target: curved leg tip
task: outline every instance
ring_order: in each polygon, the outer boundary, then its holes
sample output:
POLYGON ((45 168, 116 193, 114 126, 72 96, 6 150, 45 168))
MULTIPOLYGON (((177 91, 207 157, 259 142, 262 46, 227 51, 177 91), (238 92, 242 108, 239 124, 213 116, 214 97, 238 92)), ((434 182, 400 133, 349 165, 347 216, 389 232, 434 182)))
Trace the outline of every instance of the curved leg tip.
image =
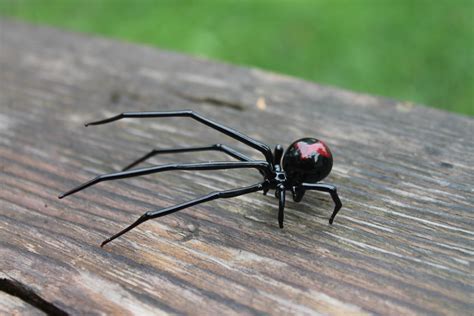
POLYGON ((83 125, 86 127, 93 125, 97 125, 101 124, 106 123, 107 120, 100 120, 102 121, 97 121, 87 122, 83 125))
POLYGON ((102 248, 107 244, 116 238, 120 235, 120 234, 121 233, 117 234, 106 239, 100 244, 101 249, 102 248))
POLYGON ((67 192, 63 193, 58 196, 58 199, 62 199, 80 190, 74 189, 72 190, 71 190, 67 192))

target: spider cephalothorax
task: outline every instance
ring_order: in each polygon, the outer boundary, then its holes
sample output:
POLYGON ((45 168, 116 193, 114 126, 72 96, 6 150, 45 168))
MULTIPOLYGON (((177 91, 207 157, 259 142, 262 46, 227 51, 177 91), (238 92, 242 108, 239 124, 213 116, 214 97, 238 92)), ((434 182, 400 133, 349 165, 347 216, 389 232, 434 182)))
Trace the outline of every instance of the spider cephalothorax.
POLYGON ((173 170, 209 170, 255 168, 264 176, 262 182, 247 187, 223 191, 217 191, 190 201, 166 208, 147 212, 131 225, 103 242, 102 246, 137 226, 147 220, 164 216, 194 205, 217 199, 234 197, 262 190, 265 195, 270 190, 275 190, 275 195, 279 201, 278 223, 281 229, 283 226, 286 191, 291 190, 295 202, 300 202, 306 191, 311 190, 329 192, 336 206, 329 220, 331 224, 342 205, 338 196, 335 186, 318 182, 328 176, 332 168, 333 160, 332 155, 326 144, 316 138, 302 138, 292 143, 284 153, 282 146, 277 145, 272 153, 270 147, 237 131, 212 121, 190 110, 181 110, 179 111, 144 112, 131 112, 123 113, 107 119, 86 124, 86 126, 103 124, 125 118, 178 117, 190 117, 243 143, 261 152, 266 160, 255 160, 225 145, 217 144, 201 147, 193 147, 157 150, 153 150, 126 167, 120 172, 103 175, 97 177, 59 196, 61 198, 79 191, 99 182, 173 170), (224 161, 160 165, 146 168, 130 169, 138 164, 153 156, 161 154, 186 152, 207 151, 212 150, 222 152, 240 161, 224 161))

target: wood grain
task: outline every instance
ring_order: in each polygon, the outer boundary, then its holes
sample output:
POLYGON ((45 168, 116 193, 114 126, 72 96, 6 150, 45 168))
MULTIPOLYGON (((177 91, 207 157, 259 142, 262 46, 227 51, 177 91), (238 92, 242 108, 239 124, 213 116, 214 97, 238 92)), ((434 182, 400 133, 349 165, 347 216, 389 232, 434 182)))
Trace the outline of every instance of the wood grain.
POLYGON ((7 294, 3 292, 0 292, 0 313, 3 315, 23 315, 36 316, 46 315, 45 313, 37 309, 20 299, 14 296, 7 294))
MULTIPOLYGON (((244 314, 329 314, 334 315, 363 314, 401 315, 406 314, 465 315, 473 312, 473 289, 474 119, 421 106, 355 93, 253 69, 237 67, 151 48, 2 20, 0 30, 0 271, 33 289, 42 298, 70 314, 244 314), (99 242, 138 218, 143 212, 179 203, 212 191, 239 187, 259 182, 260 176, 256 171, 172 172, 100 184, 60 201, 56 195, 99 174, 114 172, 153 148, 227 143, 260 160, 261 154, 188 119, 126 120, 103 126, 85 128, 82 123, 126 111, 183 109, 187 107, 269 144, 288 144, 301 137, 312 136, 325 140, 335 156, 334 170, 327 180, 337 186, 344 206, 332 227, 327 221, 334 205, 326 194, 308 193, 300 204, 288 202, 284 230, 277 228, 277 200, 257 194, 206 203, 144 224, 102 249, 99 242)), ((218 152, 160 156, 149 163, 220 160, 228 159, 218 152)), ((11 297, 0 307, 11 306, 11 313, 22 313, 24 305, 11 297)))

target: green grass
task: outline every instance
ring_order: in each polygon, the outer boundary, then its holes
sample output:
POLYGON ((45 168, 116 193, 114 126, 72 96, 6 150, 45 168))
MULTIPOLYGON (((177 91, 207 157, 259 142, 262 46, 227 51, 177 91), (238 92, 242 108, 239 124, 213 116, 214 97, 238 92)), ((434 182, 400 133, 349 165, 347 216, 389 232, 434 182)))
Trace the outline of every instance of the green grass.
POLYGON ((423 104, 467 114, 474 115, 474 1, 448 0, 417 1, 409 0, 356 0, 320 1, 313 0, 237 1, 216 0, 190 1, 61 0, 39 1, 0 0, 0 15, 14 17, 37 23, 45 24, 137 42, 239 64, 259 67, 308 79, 316 82, 423 104))

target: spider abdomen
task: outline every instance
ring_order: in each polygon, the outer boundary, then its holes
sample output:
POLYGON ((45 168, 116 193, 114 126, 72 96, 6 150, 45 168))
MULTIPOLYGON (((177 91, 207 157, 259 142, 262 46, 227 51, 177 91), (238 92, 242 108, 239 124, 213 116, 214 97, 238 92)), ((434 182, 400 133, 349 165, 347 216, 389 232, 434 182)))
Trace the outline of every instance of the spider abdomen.
POLYGON ((294 184, 299 184, 304 182, 315 183, 323 179, 328 176, 332 168, 333 160, 331 152, 325 143, 315 138, 302 138, 292 143, 285 152, 282 162, 283 168, 290 182, 294 184))

